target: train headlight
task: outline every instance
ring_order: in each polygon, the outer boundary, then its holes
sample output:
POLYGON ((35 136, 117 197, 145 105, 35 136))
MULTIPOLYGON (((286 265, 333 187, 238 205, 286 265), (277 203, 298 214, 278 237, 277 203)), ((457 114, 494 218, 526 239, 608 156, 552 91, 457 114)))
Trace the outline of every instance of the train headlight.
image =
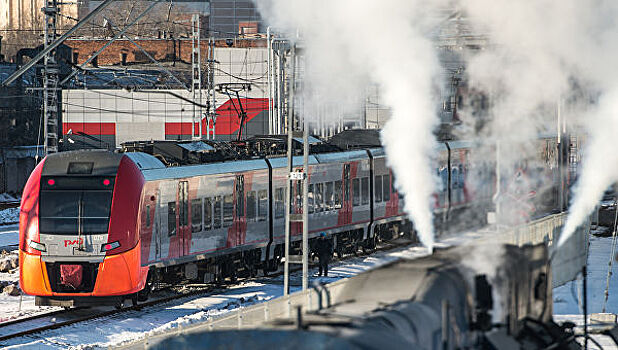
POLYGON ((121 246, 120 245, 119 241, 113 241, 115 242, 108 243, 101 246, 101 252, 104 252, 112 250, 117 248, 121 246))
POLYGON ((32 240, 29 240, 28 244, 30 248, 34 249, 41 252, 46 252, 46 248, 45 244, 40 243, 32 240))

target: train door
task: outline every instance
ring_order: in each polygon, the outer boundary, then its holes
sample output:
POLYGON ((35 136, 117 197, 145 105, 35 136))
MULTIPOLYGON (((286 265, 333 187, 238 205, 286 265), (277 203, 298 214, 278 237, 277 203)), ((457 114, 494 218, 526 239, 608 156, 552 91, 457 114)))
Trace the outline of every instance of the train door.
POLYGON ((191 229, 189 221, 188 188, 188 181, 180 181, 178 187, 178 229, 177 227, 178 240, 177 241, 179 245, 178 248, 179 255, 185 255, 189 253, 188 251, 191 229))
POLYGON ((153 234, 155 235, 154 240, 155 238, 155 260, 161 260, 161 230, 163 217, 162 216, 164 211, 161 205, 161 198, 160 191, 161 190, 157 189, 156 194, 156 198, 157 202, 156 203, 153 234))
POLYGON ((351 192, 350 185, 351 187, 350 174, 350 163, 344 164, 343 173, 343 177, 342 182, 343 188, 342 192, 343 196, 343 203, 340 214, 339 218, 339 225, 348 224, 351 222, 352 214, 351 192))
POLYGON ((233 230, 236 234, 235 235, 235 245, 240 245, 244 243, 244 236, 246 229, 245 207, 244 190, 244 175, 237 175, 235 183, 235 217, 233 230))

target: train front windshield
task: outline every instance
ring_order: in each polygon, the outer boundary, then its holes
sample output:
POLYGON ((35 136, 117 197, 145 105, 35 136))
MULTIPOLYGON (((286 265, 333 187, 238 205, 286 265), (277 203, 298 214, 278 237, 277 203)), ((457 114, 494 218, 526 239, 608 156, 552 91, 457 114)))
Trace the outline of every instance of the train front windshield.
POLYGON ((82 179, 75 181, 65 179, 49 179, 44 183, 40 192, 39 212, 39 229, 42 234, 63 234, 68 235, 108 233, 109 220, 113 193, 113 186, 110 179, 96 179, 89 181, 82 179))

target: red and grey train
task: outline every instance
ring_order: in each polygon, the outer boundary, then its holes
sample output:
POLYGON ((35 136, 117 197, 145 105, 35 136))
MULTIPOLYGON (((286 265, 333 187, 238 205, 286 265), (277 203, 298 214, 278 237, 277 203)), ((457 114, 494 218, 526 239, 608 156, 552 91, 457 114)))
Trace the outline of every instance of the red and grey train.
MULTIPOLYGON (((285 199, 287 158, 279 157, 166 167, 160 160, 149 154, 137 152, 118 153, 83 150, 48 155, 33 171, 23 191, 20 218, 20 285, 24 292, 36 296, 37 305, 120 304, 124 300, 146 295, 154 281, 196 280, 209 282, 255 274, 260 268, 265 272, 276 270, 283 256, 285 199)), ((312 240, 325 231, 333 240, 337 253, 375 247, 378 238, 389 238, 406 220, 402 198, 395 192, 383 148, 312 154, 309 161, 309 233, 312 240)), ((491 164, 471 164, 469 160, 474 149, 469 142, 440 143, 436 159, 436 171, 444 184, 435 195, 434 211, 443 213, 491 201, 494 190, 472 189, 471 178, 477 181, 483 172, 491 172, 491 164)), ((539 152, 539 163, 552 170, 554 160, 548 152, 539 152)), ((291 230, 293 244, 299 249, 302 227, 298 222, 291 230)), ((298 210, 300 188, 292 188, 292 205, 298 210)), ((540 149, 553 149, 553 138, 541 139, 540 149)), ((295 157, 295 164, 302 164, 302 157, 295 157)), ((487 184, 496 180, 485 174, 487 184)))

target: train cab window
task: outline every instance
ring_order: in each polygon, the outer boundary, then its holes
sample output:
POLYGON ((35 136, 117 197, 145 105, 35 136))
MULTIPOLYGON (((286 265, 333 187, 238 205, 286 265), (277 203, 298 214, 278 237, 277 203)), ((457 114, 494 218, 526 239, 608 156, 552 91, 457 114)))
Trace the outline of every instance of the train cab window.
POLYGON ((146 227, 150 227, 151 223, 150 205, 146 205, 145 212, 146 210, 146 227))
POLYGON ((384 174, 382 184, 383 182, 383 199, 385 202, 390 200, 391 194, 391 188, 390 179, 390 175, 385 175, 384 174))
POLYGON ((308 191, 308 212, 309 214, 314 213, 314 186, 313 184, 309 184, 308 191))
POLYGON ((234 207, 233 195, 230 194, 223 197, 223 223, 224 227, 232 226, 231 225, 233 221, 234 207))
POLYGON ((326 210, 332 210, 335 208, 334 205, 334 183, 332 182, 327 182, 325 185, 325 206, 326 210))
POLYGON ((364 176, 361 180, 361 205, 365 205, 369 204, 369 178, 364 176))
POLYGON ((257 202, 256 199, 256 192, 254 191, 249 191, 248 193, 247 191, 246 206, 246 217, 247 221, 255 221, 256 217, 257 202))
POLYGON ((192 229, 190 230, 194 233, 203 231, 202 230, 202 199, 193 199, 191 202, 191 225, 192 229))
POLYGON ((281 187, 275 190, 275 218, 278 219, 283 218, 285 213, 284 204, 284 198, 285 188, 281 187))
POLYGON ((72 234, 76 235, 80 233, 79 231, 84 234, 108 233, 109 219, 111 209, 112 191, 98 190, 41 190, 40 198, 40 232, 51 234, 72 234))
POLYGON ((209 231, 212 227, 212 216, 213 218, 212 211, 212 199, 210 198, 205 198, 204 201, 204 229, 209 231))
POLYGON ((169 202, 168 205, 168 236, 172 236, 176 235, 176 219, 177 221, 176 212, 176 202, 169 202))
POLYGON ((322 212, 324 207, 324 184, 322 183, 317 183, 319 184, 315 184, 315 212, 322 212))
POLYGON ((356 178, 354 179, 353 180, 353 191, 352 195, 353 201, 353 206, 359 206, 361 202, 360 183, 360 179, 356 178))
POLYGON ((375 202, 378 203, 382 202, 382 176, 377 175, 376 177, 375 175, 374 189, 375 187, 375 202))
POLYGON ((343 190, 342 186, 343 184, 341 180, 337 180, 339 181, 335 181, 334 189, 335 191, 334 199, 335 203, 335 209, 341 209, 342 207, 342 190, 343 190))
POLYGON ((213 227, 216 228, 221 228, 222 218, 222 209, 221 211, 222 203, 221 196, 216 196, 213 205, 214 203, 213 216, 213 227))
POLYGON ((265 221, 267 217, 268 209, 268 197, 267 190, 261 190, 257 192, 258 198, 258 221, 265 221))

